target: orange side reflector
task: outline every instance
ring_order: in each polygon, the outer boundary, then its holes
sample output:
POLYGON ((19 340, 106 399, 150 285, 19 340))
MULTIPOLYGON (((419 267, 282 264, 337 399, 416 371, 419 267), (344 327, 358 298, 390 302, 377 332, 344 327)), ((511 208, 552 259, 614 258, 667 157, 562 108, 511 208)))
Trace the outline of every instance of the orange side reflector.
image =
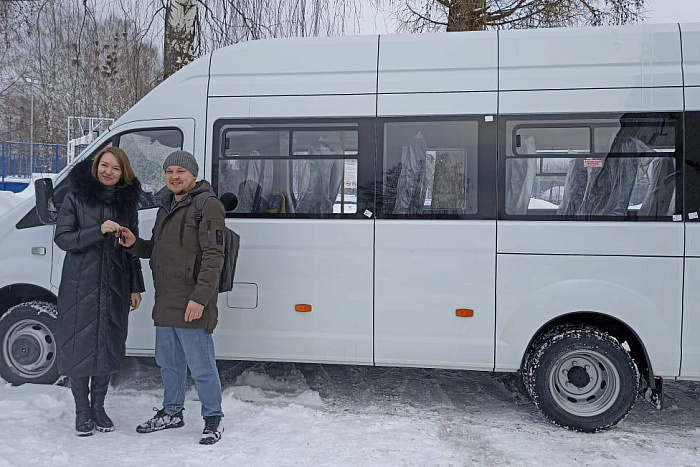
POLYGON ((311 312, 312 310, 312 306, 309 304, 296 304, 295 307, 295 311, 300 312, 311 312))
POLYGON ((464 317, 468 318, 474 316, 474 311, 471 309, 456 309, 455 313, 457 317, 464 317))

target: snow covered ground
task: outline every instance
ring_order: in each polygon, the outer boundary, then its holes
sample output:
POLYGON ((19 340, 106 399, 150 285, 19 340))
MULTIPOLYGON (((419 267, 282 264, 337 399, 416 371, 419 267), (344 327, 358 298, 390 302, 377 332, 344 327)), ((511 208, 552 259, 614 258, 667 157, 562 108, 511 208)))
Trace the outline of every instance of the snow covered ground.
POLYGON ((646 465, 700 466, 700 383, 678 382, 666 384, 667 408, 660 412, 639 401, 627 419, 616 428, 593 436, 565 431, 546 422, 521 390, 515 375, 437 370, 243 362, 220 362, 224 390, 225 432, 221 442, 211 448, 196 444, 202 427, 196 394, 190 386, 187 397, 184 428, 145 435, 135 433, 135 426, 152 415, 152 407, 160 407, 160 378, 152 359, 129 358, 111 389, 105 406, 117 425, 117 431, 80 439, 73 434, 73 409, 70 391, 67 387, 0 384, 0 465, 25 466, 126 465, 168 466, 175 465, 311 466, 498 465, 534 466, 551 465, 629 466, 646 465))

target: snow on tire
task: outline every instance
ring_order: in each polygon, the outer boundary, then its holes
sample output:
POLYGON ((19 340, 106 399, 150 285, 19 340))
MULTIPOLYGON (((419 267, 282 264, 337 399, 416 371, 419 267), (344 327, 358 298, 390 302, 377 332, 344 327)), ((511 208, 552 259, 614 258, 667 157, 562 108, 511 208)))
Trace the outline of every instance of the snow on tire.
POLYGON ((533 357, 545 342, 557 335, 561 334, 569 330, 578 328, 582 325, 568 324, 561 324, 552 327, 546 330, 534 339, 525 354, 520 372, 524 387, 531 398, 534 398, 534 378, 533 357))
POLYGON ((635 403, 640 381, 638 369, 630 355, 615 338, 593 327, 582 326, 567 329, 555 334, 548 334, 532 352, 527 367, 529 390, 536 405, 548 419, 557 425, 581 432, 595 432, 609 428, 622 421, 635 403))
POLYGON ((58 380, 58 373, 56 351, 56 343, 54 335, 56 327, 57 310, 55 305, 50 303, 34 301, 20 304, 11 308, 0 317, 0 377, 9 382, 16 385, 27 383, 52 384, 58 380))

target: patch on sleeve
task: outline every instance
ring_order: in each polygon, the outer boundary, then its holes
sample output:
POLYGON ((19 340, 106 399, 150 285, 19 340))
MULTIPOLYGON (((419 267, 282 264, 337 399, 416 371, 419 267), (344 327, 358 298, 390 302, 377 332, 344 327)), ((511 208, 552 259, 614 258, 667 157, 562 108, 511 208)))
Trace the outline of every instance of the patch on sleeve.
POLYGON ((223 246, 224 244, 224 239, 223 230, 219 229, 217 229, 216 232, 216 244, 220 246, 223 246))

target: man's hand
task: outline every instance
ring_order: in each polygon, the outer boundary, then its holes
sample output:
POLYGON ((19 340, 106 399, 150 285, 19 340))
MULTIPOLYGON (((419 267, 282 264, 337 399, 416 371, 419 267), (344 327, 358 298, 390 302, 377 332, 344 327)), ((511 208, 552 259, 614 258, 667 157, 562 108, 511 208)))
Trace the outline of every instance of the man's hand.
POLYGON ((112 233, 117 233, 122 227, 117 223, 111 220, 106 220, 101 226, 101 231, 103 234, 112 233))
POLYGON ((129 248, 133 246, 136 242, 136 238, 129 228, 125 227, 120 228, 121 237, 119 243, 123 246, 129 248))
POLYGON ((203 314, 204 309, 204 305, 202 305, 194 301, 190 300, 188 304, 187 308, 185 312, 185 321, 190 322, 201 318, 203 314))

